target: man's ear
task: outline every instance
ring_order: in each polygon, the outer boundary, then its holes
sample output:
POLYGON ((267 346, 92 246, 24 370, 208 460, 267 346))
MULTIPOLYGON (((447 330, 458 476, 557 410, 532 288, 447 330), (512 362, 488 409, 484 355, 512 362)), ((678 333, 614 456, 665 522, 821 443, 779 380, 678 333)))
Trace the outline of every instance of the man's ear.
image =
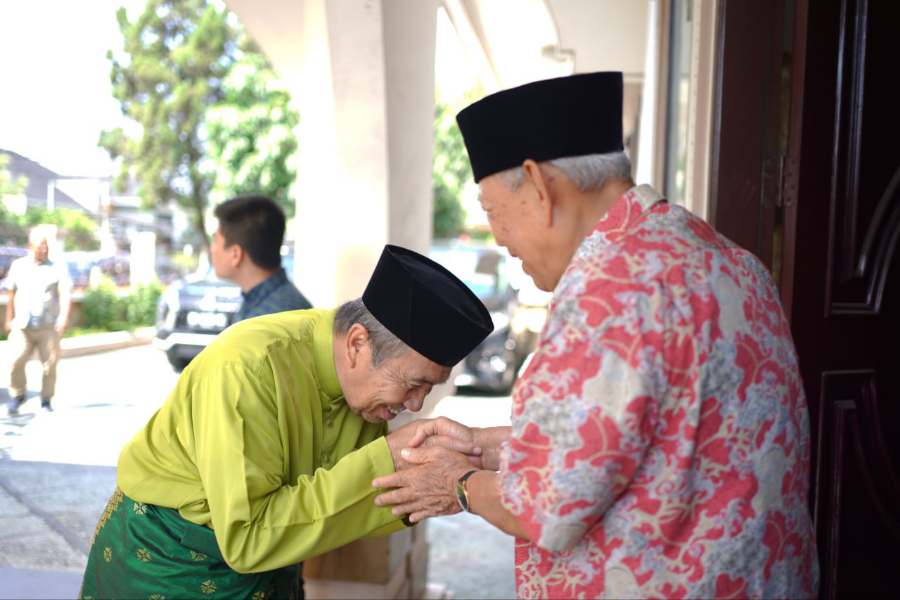
POLYGON ((246 253, 241 245, 237 243, 235 243, 230 246, 227 249, 231 263, 234 268, 238 268, 246 257, 246 253))
POLYGON ((365 327, 358 323, 354 323, 349 329, 345 338, 345 350, 347 357, 347 362, 351 369, 355 368, 365 362, 364 357, 368 355, 369 349, 369 337, 368 332, 365 327))
POLYGON ((537 197, 538 209, 546 226, 552 225, 553 221, 554 198, 551 192, 551 180, 552 176, 540 167, 538 163, 531 159, 527 159, 522 163, 522 168, 524 175, 524 183, 528 183, 532 185, 537 197))

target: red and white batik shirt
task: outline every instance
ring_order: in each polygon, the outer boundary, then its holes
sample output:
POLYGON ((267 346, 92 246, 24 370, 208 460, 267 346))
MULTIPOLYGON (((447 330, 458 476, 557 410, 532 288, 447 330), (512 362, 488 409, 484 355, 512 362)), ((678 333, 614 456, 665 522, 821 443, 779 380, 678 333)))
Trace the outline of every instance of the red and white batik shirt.
POLYGON ((619 198, 578 249, 557 287, 535 356, 513 392, 512 435, 503 450, 501 469, 502 500, 536 543, 521 539, 516 542, 516 584, 519 597, 806 597, 815 595, 818 578, 814 534, 807 506, 810 446, 808 416, 795 351, 777 291, 766 268, 752 255, 715 232, 709 225, 679 206, 668 204, 649 186, 638 186, 619 198))

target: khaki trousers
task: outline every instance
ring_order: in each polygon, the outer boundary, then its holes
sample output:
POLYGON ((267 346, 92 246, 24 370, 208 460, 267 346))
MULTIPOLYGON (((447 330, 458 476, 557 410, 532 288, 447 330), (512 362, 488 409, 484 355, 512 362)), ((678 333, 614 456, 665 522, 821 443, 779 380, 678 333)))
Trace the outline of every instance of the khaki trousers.
POLYGON ((25 365, 36 349, 43 367, 41 390, 41 397, 49 399, 53 397, 55 390, 57 365, 59 360, 60 338, 54 327, 45 327, 30 329, 12 328, 8 340, 12 361, 9 392, 12 398, 26 395, 26 384, 25 365))

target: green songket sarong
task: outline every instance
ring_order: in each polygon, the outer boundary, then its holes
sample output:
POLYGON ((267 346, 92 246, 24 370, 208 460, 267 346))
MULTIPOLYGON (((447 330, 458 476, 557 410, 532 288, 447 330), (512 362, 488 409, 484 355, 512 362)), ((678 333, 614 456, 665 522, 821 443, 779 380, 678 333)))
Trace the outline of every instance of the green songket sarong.
POLYGON ((127 599, 137 598, 155 600, 183 598, 243 598, 257 600, 279 598, 303 598, 298 565, 267 572, 243 574, 235 571, 224 561, 212 530, 185 520, 174 510, 134 501, 117 489, 111 498, 97 526, 83 581, 80 597, 86 600, 106 598, 127 599))

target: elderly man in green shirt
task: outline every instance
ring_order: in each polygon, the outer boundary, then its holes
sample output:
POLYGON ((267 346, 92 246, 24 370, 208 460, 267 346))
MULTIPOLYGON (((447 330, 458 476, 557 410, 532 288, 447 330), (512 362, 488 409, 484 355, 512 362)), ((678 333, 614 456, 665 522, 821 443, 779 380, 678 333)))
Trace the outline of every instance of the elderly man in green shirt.
POLYGON ((123 450, 118 465, 118 486, 98 524, 82 586, 83 598, 302 597, 298 563, 365 536, 390 533, 405 526, 388 508, 374 506, 371 480, 404 467, 399 454, 414 436, 429 435, 431 442, 476 456, 479 452, 468 429, 449 420, 418 420, 387 435, 386 422, 405 409, 419 410, 432 387, 447 380, 451 367, 482 341, 493 328, 487 310, 467 287, 440 265, 410 250, 387 245, 362 298, 332 310, 291 311, 240 322, 225 331, 187 367, 167 401, 123 450))

